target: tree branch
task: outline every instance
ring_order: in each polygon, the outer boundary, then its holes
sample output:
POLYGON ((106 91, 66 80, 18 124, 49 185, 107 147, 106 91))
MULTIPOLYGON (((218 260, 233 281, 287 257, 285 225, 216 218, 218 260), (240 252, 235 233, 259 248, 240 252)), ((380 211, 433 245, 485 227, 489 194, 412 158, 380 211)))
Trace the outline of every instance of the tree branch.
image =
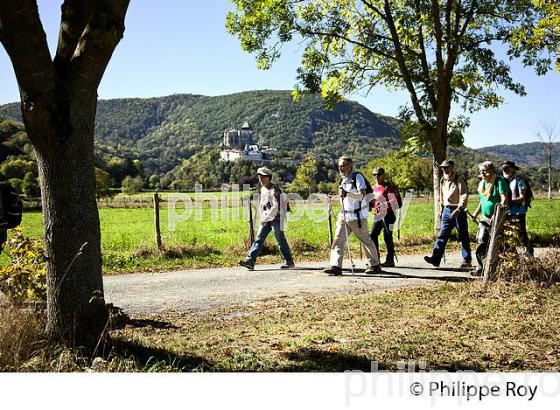
POLYGON ((55 59, 55 66, 61 66, 70 61, 75 51, 79 40, 82 35, 87 24, 91 18, 94 10, 96 0, 65 0, 61 7, 61 21, 59 33, 58 44, 55 59))
POLYGON ((386 20, 395 48, 396 60, 399 66, 403 80, 410 95, 412 104, 419 123, 423 125, 427 123, 415 88, 412 79, 410 72, 406 64, 399 36, 391 12, 391 5, 389 0, 385 0, 384 5, 385 13, 387 18, 386 20))
POLYGON ((28 104, 23 108, 28 110, 32 109, 38 96, 47 93, 53 89, 55 75, 45 33, 39 17, 38 8, 35 0, 3 0, 0 9, 0 39, 11 60, 19 86, 23 105, 28 104))
POLYGON ((416 0, 415 3, 416 10, 416 14, 419 25, 418 38, 418 42, 421 50, 420 54, 420 58, 426 92, 427 95, 433 110, 435 112, 437 108, 437 102, 435 94, 435 90, 432 89, 433 85, 431 79, 427 58, 425 45, 425 41, 423 31, 423 26, 421 22, 421 18, 420 1, 416 0))
POLYGON ((365 5, 372 11, 378 15, 384 20, 388 19, 387 18, 387 16, 378 8, 369 1, 367 0, 361 0, 364 5, 365 5))
POLYGON ((114 50, 123 36, 125 28, 124 19, 130 0, 98 0, 95 4, 93 13, 77 43, 75 50, 69 63, 68 72, 68 79, 73 82, 77 89, 90 90, 96 90, 114 50))

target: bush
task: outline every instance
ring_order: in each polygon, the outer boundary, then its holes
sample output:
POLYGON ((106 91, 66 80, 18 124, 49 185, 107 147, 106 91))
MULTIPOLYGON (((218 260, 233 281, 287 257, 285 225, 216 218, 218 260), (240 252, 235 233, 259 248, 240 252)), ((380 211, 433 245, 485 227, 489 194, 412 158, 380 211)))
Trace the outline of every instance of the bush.
POLYGON ((7 266, 0 269, 0 290, 8 299, 12 304, 17 305, 28 303, 46 303, 46 277, 45 254, 42 243, 38 240, 34 240, 24 237, 19 229, 15 229, 11 231, 11 237, 5 244, 4 250, 13 261, 7 266))
POLYGON ((543 255, 536 258, 528 259, 521 255, 517 254, 509 254, 507 258, 503 259, 500 264, 498 270, 498 277, 505 280, 515 282, 537 282, 541 284, 551 284, 560 282, 560 265, 558 262, 560 259, 560 249, 553 249, 548 251, 543 255))

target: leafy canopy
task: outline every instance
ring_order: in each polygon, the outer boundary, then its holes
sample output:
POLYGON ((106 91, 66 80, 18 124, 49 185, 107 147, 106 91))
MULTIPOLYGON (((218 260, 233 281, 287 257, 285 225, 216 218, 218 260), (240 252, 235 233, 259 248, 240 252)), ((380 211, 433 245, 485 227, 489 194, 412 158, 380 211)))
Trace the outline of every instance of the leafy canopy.
MULTIPOLYGON (((282 44, 294 40, 301 40, 305 46, 298 74, 298 85, 295 94, 296 99, 303 89, 320 93, 331 107, 341 101, 343 95, 363 91, 367 93, 375 86, 382 85, 390 89, 405 89, 410 95, 411 107, 403 107, 402 118, 418 122, 419 133, 425 137, 436 128, 446 136, 448 125, 455 144, 462 143, 461 130, 469 123, 462 117, 448 123, 452 103, 460 104, 465 111, 470 112, 485 108, 497 106, 504 101, 497 90, 505 89, 521 95, 525 94, 524 87, 512 79, 508 63, 497 56, 493 49, 495 43, 508 43, 515 29, 523 25, 535 24, 544 13, 528 0, 446 0, 245 0, 232 0, 237 9, 227 15, 226 26, 228 31, 238 37, 244 50, 257 54, 258 67, 266 69, 279 58, 282 44)), ((548 60, 535 56, 529 63, 547 67, 548 60)))

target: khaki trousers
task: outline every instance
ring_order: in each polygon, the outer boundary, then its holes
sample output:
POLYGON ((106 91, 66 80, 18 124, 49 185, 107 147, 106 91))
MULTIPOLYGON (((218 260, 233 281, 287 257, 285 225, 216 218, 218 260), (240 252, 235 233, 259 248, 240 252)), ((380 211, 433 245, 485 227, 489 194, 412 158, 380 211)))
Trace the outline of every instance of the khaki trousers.
POLYGON ((358 240, 363 244, 366 256, 369 262, 370 266, 374 266, 379 265, 379 260, 377 250, 370 236, 368 228, 368 223, 367 219, 361 219, 361 227, 358 226, 358 221, 345 221, 344 215, 340 213, 337 220, 336 227, 336 231, 330 255, 330 265, 333 266, 342 267, 343 258, 346 247, 346 242, 348 239, 346 234, 346 230, 350 233, 354 233, 358 240), (343 228, 346 223, 347 229, 343 228))

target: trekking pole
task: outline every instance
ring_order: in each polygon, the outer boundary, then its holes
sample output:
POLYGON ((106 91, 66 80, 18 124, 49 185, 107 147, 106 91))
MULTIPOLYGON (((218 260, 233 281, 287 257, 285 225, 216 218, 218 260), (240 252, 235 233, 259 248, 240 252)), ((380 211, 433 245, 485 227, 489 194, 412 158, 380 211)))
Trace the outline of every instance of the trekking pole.
POLYGON ((329 195, 327 196, 328 200, 328 217, 329 237, 330 247, 332 250, 333 242, 332 221, 332 207, 331 196, 329 195))
POLYGON ((350 240, 347 227, 347 223, 345 211, 344 206, 343 199, 341 196, 341 201, 343 217, 344 226, 346 237, 347 251, 348 253, 351 266, 352 275, 354 276, 355 274, 355 266, 352 258, 350 244, 350 240))

